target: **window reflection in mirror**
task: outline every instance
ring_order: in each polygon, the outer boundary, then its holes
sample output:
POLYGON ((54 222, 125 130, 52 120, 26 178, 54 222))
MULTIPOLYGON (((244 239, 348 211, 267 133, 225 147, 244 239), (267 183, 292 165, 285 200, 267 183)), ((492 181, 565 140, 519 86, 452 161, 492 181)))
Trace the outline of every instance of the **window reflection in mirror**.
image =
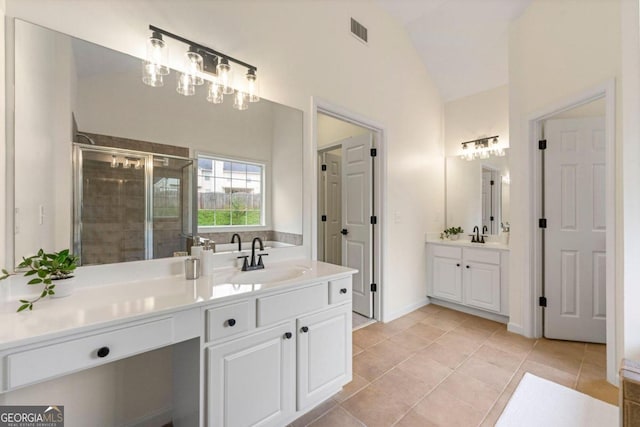
MULTIPOLYGON (((71 247, 78 240, 77 223, 87 225, 114 211, 117 204, 101 200, 105 208, 83 211, 81 200, 73 191, 72 149, 74 145, 123 154, 114 162, 137 177, 113 177, 111 153, 104 163, 103 175, 96 177, 86 188, 100 187, 95 183, 112 179, 128 181, 120 194, 128 194, 121 215, 130 223, 139 224, 125 236, 136 250, 121 242, 118 254, 96 256, 91 263, 106 263, 171 256, 176 248, 184 250, 185 237, 198 233, 197 193, 187 185, 197 185, 196 171, 186 180, 186 170, 177 164, 167 167, 157 158, 192 159, 199 153, 213 153, 223 159, 239 160, 247 165, 263 165, 260 195, 254 191, 256 181, 246 171, 244 178, 229 176, 227 199, 215 200, 225 205, 229 226, 244 227, 248 237, 261 236, 263 240, 285 245, 302 245, 302 111, 262 99, 245 111, 234 110, 232 96, 217 106, 206 101, 206 89, 188 97, 176 93, 175 79, 166 78, 164 87, 155 88, 142 84, 140 59, 15 19, 13 56, 7 59, 15 70, 15 125, 8 143, 14 146, 15 261, 34 253, 41 247, 51 251, 71 247), (152 164, 137 161, 144 156, 153 156, 152 164), (133 195, 133 187, 144 189, 133 195)), ((218 250, 223 251, 233 232, 222 229, 208 236, 216 241, 218 250)), ((111 247, 111 235, 94 233, 93 247, 111 247)))

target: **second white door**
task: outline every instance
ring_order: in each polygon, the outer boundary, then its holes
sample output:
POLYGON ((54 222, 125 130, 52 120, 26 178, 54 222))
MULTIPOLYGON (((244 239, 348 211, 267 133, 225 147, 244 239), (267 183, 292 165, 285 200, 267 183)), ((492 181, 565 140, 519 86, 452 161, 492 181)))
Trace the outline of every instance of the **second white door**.
POLYGON ((604 120, 600 118, 548 120, 545 125, 547 148, 545 152, 545 215, 547 222, 545 233, 545 294, 547 301, 545 312, 545 336, 549 338, 606 343, 606 257, 605 154, 606 150, 604 120))

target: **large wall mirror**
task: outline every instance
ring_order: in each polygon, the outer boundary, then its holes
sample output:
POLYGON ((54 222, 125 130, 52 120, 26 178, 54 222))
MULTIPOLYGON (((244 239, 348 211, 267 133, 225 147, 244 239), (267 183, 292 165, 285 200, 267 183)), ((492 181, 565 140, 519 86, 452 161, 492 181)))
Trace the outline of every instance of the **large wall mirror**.
POLYGON ((478 226, 481 231, 486 226, 485 234, 496 235, 510 231, 510 176, 508 162, 508 148, 504 157, 498 157, 492 156, 485 159, 476 159, 469 161, 457 156, 450 156, 446 158, 446 227, 460 226, 465 230, 465 234, 471 234, 474 226, 478 226))
POLYGON ((187 250, 195 234, 216 241, 217 252, 233 250, 228 244, 233 233, 239 232, 245 242, 258 235, 272 246, 301 245, 303 216, 302 188, 303 112, 263 99, 243 111, 234 110, 231 96, 220 105, 206 102, 206 85, 198 87, 194 96, 183 96, 176 92, 176 71, 166 76, 164 87, 151 87, 142 83, 140 59, 16 19, 13 26, 14 53, 7 56, 14 65, 12 74, 15 81, 14 111, 15 242, 14 255, 17 261, 41 249, 56 250, 72 247, 84 265, 110 263, 166 257, 187 250))

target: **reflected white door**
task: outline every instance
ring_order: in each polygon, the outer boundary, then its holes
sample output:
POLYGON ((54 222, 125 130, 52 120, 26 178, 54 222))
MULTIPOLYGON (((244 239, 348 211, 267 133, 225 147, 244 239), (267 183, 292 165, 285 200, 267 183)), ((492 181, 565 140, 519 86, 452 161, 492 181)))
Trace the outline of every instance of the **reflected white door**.
POLYGON ((606 343, 605 299, 606 289, 606 254, 605 250, 606 232, 605 197, 605 126, 602 118, 548 120, 545 125, 547 148, 545 152, 545 216, 547 220, 547 228, 545 232, 545 294, 547 301, 545 312, 545 336, 549 338, 606 343))
POLYGON ((353 310, 358 313, 371 318, 373 314, 371 286, 372 228, 370 221, 372 213, 372 159, 369 152, 372 147, 372 134, 367 134, 342 140, 343 183, 342 228, 345 233, 342 237, 342 249, 343 265, 357 269, 358 273, 353 276, 353 310))
POLYGON ((342 164, 340 155, 332 153, 324 153, 324 163, 327 167, 325 174, 325 214, 327 217, 325 224, 324 245, 325 251, 325 262, 342 265, 342 238, 340 231, 342 228, 342 216, 341 212, 342 196, 342 164))

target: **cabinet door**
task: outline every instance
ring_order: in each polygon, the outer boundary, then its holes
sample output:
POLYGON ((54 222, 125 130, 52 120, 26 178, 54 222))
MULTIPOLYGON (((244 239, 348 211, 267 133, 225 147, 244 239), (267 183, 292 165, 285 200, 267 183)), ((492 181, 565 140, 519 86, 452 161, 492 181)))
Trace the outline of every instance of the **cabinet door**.
POLYGON ((297 322, 298 334, 298 365, 297 410, 304 410, 326 399, 340 390, 342 386, 351 381, 352 371, 352 362, 351 305, 347 304, 320 313, 300 318, 297 322))
POLYGON ((216 427, 281 426, 284 419, 294 413, 295 385, 295 341, 296 335, 293 322, 285 324, 208 349, 208 391, 207 396, 208 404, 207 425, 216 427))
POLYGON ((465 303, 472 306, 497 312, 500 312, 500 267, 499 265, 470 262, 465 263, 464 279, 465 303))
POLYGON ((461 262, 459 259, 446 258, 435 256, 433 258, 433 270, 432 274, 433 286, 433 296, 439 298, 445 299, 457 302, 462 302, 462 285, 461 262))

